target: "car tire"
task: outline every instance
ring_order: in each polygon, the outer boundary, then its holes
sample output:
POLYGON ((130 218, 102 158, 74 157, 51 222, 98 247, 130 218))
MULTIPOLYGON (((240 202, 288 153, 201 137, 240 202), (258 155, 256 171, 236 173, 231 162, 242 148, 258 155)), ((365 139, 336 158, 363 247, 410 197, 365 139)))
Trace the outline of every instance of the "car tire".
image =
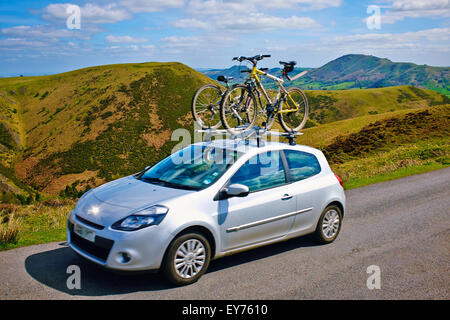
POLYGON ((333 242, 337 237, 340 232, 342 224, 342 211, 338 206, 334 205, 330 205, 325 208, 320 217, 314 234, 316 239, 319 243, 326 244, 333 242))
POLYGON ((172 283, 179 286, 186 285, 196 282, 206 271, 209 265, 211 254, 211 248, 207 239, 199 233, 194 232, 181 235, 172 241, 166 253, 161 270, 163 275, 172 283), (176 267, 176 259, 181 262, 178 263, 179 267, 176 267))

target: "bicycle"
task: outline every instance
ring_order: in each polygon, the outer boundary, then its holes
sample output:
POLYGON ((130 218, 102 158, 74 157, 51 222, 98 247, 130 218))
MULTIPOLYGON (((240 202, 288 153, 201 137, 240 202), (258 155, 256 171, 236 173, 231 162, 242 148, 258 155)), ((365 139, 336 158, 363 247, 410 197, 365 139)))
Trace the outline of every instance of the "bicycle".
POLYGON ((282 79, 265 72, 269 69, 257 69, 257 62, 265 58, 270 57, 270 55, 257 55, 252 57, 235 57, 231 60, 236 60, 240 62, 247 61, 252 62, 252 69, 240 71, 250 73, 249 77, 244 84, 238 84, 234 85, 226 91, 222 99, 220 107, 220 117, 223 127, 231 134, 238 134, 251 129, 255 124, 257 115, 266 121, 261 122, 261 127, 269 131, 273 124, 277 115, 281 126, 286 132, 296 132, 303 128, 306 123, 309 109, 308 102, 306 96, 302 90, 298 88, 293 88, 285 89, 283 85, 284 79, 290 81, 291 79, 288 74, 294 70, 295 61, 286 62, 280 61, 283 66, 282 79), (276 96, 273 102, 259 79, 258 75, 266 77, 276 82, 278 88, 276 96), (261 99, 261 91, 267 102, 267 106, 263 107, 261 99))
POLYGON ((215 129, 219 127, 221 123, 220 116, 220 103, 224 94, 229 88, 229 82, 234 78, 220 75, 217 78, 218 81, 225 83, 226 90, 222 90, 222 87, 213 83, 206 84, 197 89, 193 97, 191 104, 191 110, 193 118, 202 129, 215 129))

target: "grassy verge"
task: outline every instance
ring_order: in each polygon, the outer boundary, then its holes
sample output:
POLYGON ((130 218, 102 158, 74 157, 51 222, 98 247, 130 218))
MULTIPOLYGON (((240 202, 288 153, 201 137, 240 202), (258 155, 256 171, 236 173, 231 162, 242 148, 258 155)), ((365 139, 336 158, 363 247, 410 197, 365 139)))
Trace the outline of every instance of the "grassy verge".
POLYGON ((450 150, 448 106, 430 108, 424 111, 420 110, 403 115, 397 115, 391 118, 375 122, 354 133, 336 137, 332 143, 322 149, 327 156, 334 171, 342 177, 346 190, 374 183, 381 182, 443 168, 450 166, 450 150))
POLYGON ((429 162, 419 165, 401 168, 390 172, 384 173, 369 177, 352 178, 344 182, 344 186, 345 190, 349 190, 365 186, 376 183, 384 182, 400 178, 409 176, 428 172, 449 167, 449 165, 445 165, 440 163, 432 162, 429 162))
POLYGON ((74 208, 74 204, 65 202, 58 203, 39 203, 25 206, 17 205, 0 205, 0 251, 30 245, 65 240, 66 236, 65 232, 67 217, 70 211, 74 208))

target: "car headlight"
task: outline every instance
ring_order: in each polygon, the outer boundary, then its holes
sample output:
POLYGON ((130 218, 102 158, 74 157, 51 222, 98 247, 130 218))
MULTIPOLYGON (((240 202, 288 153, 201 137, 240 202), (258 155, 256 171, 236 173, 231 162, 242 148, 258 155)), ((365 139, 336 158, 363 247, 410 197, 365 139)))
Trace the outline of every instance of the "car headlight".
POLYGON ((110 227, 117 230, 128 231, 132 231, 137 230, 153 225, 158 225, 164 218, 169 210, 167 207, 160 205, 156 205, 143 209, 125 218, 118 221, 110 227))

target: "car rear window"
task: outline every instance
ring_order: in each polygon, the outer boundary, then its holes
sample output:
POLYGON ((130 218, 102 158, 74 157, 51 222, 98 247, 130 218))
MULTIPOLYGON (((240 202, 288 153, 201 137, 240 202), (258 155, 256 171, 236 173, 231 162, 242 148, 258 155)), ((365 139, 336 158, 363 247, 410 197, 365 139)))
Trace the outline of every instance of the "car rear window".
POLYGON ((316 157, 312 154, 305 152, 298 151, 294 150, 284 150, 285 157, 288 163, 291 180, 295 181, 299 181, 315 175, 320 173, 321 169, 320 165, 316 157))

